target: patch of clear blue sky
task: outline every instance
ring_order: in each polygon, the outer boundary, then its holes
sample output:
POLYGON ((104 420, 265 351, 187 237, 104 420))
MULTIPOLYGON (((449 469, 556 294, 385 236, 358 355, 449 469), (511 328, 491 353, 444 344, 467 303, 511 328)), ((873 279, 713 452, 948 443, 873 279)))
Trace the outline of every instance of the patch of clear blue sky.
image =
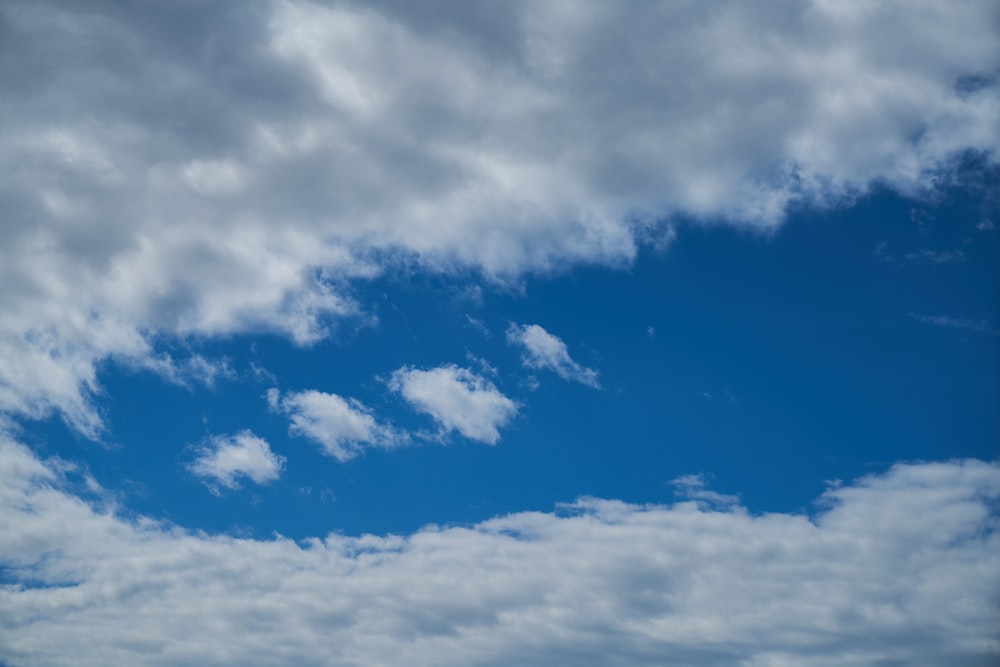
POLYGON ((1000 442, 998 336, 963 328, 936 326, 914 316, 946 316, 1000 326, 1000 231, 976 229, 996 208, 982 177, 979 189, 957 188, 930 205, 879 192, 846 209, 797 212, 773 239, 731 230, 680 224, 678 240, 662 255, 645 251, 629 270, 578 267, 556 275, 527 278, 522 293, 482 286, 482 303, 467 298, 468 279, 424 274, 391 275, 355 287, 358 300, 379 319, 374 328, 342 328, 334 338, 303 349, 275 336, 246 336, 190 343, 208 357, 226 356, 239 377, 208 388, 183 389, 108 362, 102 371, 100 404, 109 425, 108 447, 74 437, 56 419, 26 424, 26 438, 41 450, 81 462, 133 512, 172 520, 188 528, 262 536, 277 532, 295 539, 332 532, 408 532, 428 523, 467 523, 519 510, 544 510, 585 495, 652 503, 674 501, 671 478, 705 472, 719 492, 738 493, 752 511, 805 511, 828 482, 883 470, 896 461, 997 457, 1000 442), (357 398, 398 428, 434 430, 430 419, 413 413, 379 379, 403 365, 430 367, 450 362, 475 368, 470 353, 496 367, 495 384, 522 407, 495 448, 452 437, 447 445, 424 443, 391 451, 373 450, 345 464, 321 455, 314 443, 289 435, 287 417, 269 413, 263 395, 272 384, 284 391, 315 389, 357 398), (266 487, 251 484, 215 497, 184 468, 202 437, 251 429, 288 460, 282 479, 266 487), (535 391, 503 333, 511 322, 539 324, 565 341, 576 361, 600 371, 599 391, 538 371, 535 391), (251 377, 251 362, 275 374, 277 383, 251 377), (469 324, 467 314, 487 325, 488 337, 469 324))

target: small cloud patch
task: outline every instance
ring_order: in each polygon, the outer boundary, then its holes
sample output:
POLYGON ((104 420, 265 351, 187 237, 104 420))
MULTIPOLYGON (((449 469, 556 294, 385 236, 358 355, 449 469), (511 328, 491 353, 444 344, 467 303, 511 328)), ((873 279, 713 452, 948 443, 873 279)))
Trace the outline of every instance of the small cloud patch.
POLYGON ((282 397, 277 389, 272 388, 267 393, 266 397, 271 410, 287 414, 291 422, 290 432, 307 438, 321 445, 323 452, 339 461, 345 461, 356 457, 367 447, 390 448, 403 443, 406 437, 389 426, 381 424, 374 417, 371 410, 358 400, 313 390, 290 393, 282 397))
POLYGON ((500 440, 499 428, 506 424, 517 412, 517 404, 497 389, 490 381, 468 369, 449 364, 428 370, 404 367, 394 372, 389 381, 389 389, 400 394, 414 410, 431 416, 439 426, 442 432, 456 431, 468 439, 492 445, 500 440))
POLYGON ((284 466, 286 458, 272 452, 268 442, 258 437, 247 429, 234 435, 217 435, 209 437, 198 449, 198 456, 188 467, 191 472, 202 479, 210 489, 217 493, 220 487, 232 490, 239 488, 241 479, 248 479, 259 485, 265 485, 278 479, 284 466))
POLYGON ((525 350, 521 359, 527 368, 551 370, 565 380, 574 381, 595 388, 600 388, 597 371, 583 366, 572 359, 564 342, 558 337, 548 332, 538 324, 522 325, 512 324, 507 332, 508 343, 521 346, 525 350))

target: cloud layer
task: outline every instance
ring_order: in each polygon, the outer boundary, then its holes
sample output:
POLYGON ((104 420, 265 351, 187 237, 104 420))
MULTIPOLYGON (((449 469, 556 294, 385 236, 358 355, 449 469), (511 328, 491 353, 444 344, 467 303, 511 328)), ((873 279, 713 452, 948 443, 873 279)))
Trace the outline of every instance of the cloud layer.
POLYGON ((349 286, 402 257, 432 271, 471 267, 497 279, 584 262, 628 263, 642 241, 663 238, 665 221, 677 216, 771 229, 791 206, 836 206, 879 183, 911 195, 933 187, 968 150, 996 159, 1000 105, 996 2, 774 2, 763 8, 725 0, 695 3, 508 2, 472 7, 466 3, 312 2, 308 1, 171 3, 155 8, 34 0, 5 3, 0 12, 0 81, 5 91, 0 138, 0 197, 4 242, 0 248, 0 411, 36 417, 58 409, 77 430, 95 437, 103 426, 89 399, 98 388, 97 364, 108 357, 154 368, 157 336, 203 336, 269 330, 303 343, 325 336, 336 321, 365 310, 351 299, 349 286))
MULTIPOLYGON (((1000 467, 976 461, 895 466, 886 473, 833 488, 821 498, 815 517, 796 514, 751 515, 726 495, 724 504, 699 502, 643 506, 587 498, 553 513, 519 513, 464 527, 429 527, 407 536, 328 537, 298 543, 278 537, 264 541, 193 533, 144 519, 124 520, 73 493, 74 473, 65 461, 42 461, 20 444, 4 439, 0 448, 0 563, 5 569, 0 595, 0 644, 5 662, 13 667, 122 664, 164 667, 176 665, 382 665, 399 663, 448 666, 645 665, 874 665, 879 664, 987 666, 1000 657, 1000 611, 995 594, 1000 584, 1000 538, 995 507, 1000 497, 1000 467)), ((702 479, 689 478, 686 485, 704 491, 702 479)))

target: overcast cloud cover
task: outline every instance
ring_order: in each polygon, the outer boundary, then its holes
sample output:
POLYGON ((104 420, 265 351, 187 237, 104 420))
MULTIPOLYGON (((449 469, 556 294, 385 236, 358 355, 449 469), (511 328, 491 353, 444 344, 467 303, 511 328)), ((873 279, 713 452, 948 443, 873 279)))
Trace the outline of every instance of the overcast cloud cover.
MULTIPOLYGON (((526 280, 596 266, 628 270, 646 249, 665 250, 688 230, 723 226, 773 236, 795 211, 842 211, 880 189, 932 207, 972 161, 995 175, 1000 136, 1000 5, 990 0, 799 0, 613 3, 592 1, 408 2, 7 0, 0 3, 0 455, 0 662, 5 665, 640 665, 990 665, 1000 656, 1000 544, 997 533, 1000 472, 995 461, 875 462, 881 473, 833 486, 810 510, 758 513, 694 472, 674 480, 678 504, 636 504, 596 499, 397 535, 236 538, 137 514, 122 489, 105 489, 82 462, 53 456, 32 426, 55 416, 79 439, 82 455, 120 445, 108 427, 107 369, 149 374, 195 393, 249 380, 223 355, 202 354, 199 344, 269 334, 305 351, 346 331, 361 338, 383 331, 367 286, 387 276, 431 275, 516 294, 526 280)), ((384 406, 344 387, 334 364, 303 383, 269 367, 256 409, 339 465, 432 439, 504 446, 515 423, 531 418, 515 386, 533 381, 471 358, 420 358, 371 367, 368 378, 384 392, 384 406), (422 424, 405 426, 390 412, 394 401, 422 424)), ((223 503, 276 486, 299 461, 283 441, 242 425, 176 444, 188 457, 176 465, 208 500, 223 503)), ((517 348, 524 366, 569 380, 562 388, 606 396, 622 389, 576 331, 544 321, 494 329, 465 314, 484 338, 497 334, 517 348)), ((943 270, 972 263, 974 241, 960 247, 873 251, 882 264, 943 270)), ((992 314, 921 312, 908 305, 902 317, 915 326, 997 339, 992 314)), ((994 221, 982 218, 976 234, 996 235, 994 221)))

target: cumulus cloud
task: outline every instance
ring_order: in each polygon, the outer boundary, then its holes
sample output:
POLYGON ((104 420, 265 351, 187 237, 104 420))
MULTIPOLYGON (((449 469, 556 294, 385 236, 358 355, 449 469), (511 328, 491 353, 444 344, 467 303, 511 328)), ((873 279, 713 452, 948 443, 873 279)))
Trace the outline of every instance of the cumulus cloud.
POLYGON ((539 325, 520 325, 512 324, 507 331, 507 338, 510 343, 518 345, 524 348, 523 362, 528 368, 552 370, 564 379, 578 382, 594 388, 600 388, 597 371, 580 365, 570 357, 566 344, 558 337, 549 333, 539 325))
POLYGON ((369 408, 356 399, 346 399, 338 395, 313 390, 289 393, 282 398, 277 389, 270 389, 266 397, 272 409, 281 411, 288 415, 291 422, 290 431, 310 439, 321 445, 324 452, 340 461, 346 461, 359 455, 365 447, 391 448, 405 441, 406 437, 389 426, 378 423, 369 408))
POLYGON ((427 370, 405 367, 394 372, 389 381, 389 388, 400 394, 416 411, 430 415, 444 432, 457 431, 466 438, 492 445, 497 443, 500 438, 499 428, 507 423, 517 412, 517 404, 502 393, 489 381, 468 369, 451 364, 427 370))
POLYGON ((3 243, 0 249, 0 411, 37 418, 57 409, 77 430, 94 437, 102 423, 90 400, 99 389, 95 364, 110 357, 138 362, 156 357, 158 336, 208 336, 268 329, 304 344, 327 335, 331 324, 364 308, 350 299, 350 282, 376 274, 393 258, 417 259, 426 270, 473 269, 498 279, 584 262, 620 265, 633 259, 638 244, 668 237, 672 217, 773 228, 791 206, 829 206, 850 200, 878 183, 907 195, 932 190, 970 150, 994 166, 1000 138, 998 11, 996 2, 773 2, 763 8, 732 0, 693 3, 507 2, 476 7, 457 1, 418 6, 394 1, 165 3, 153 10, 123 4, 15 0, 0 7, 0 82, 5 92, 0 155, 3 243))
POLYGON ((214 490, 220 487, 231 489, 239 488, 241 478, 246 478, 261 486, 279 479, 286 458, 272 452, 268 443, 248 430, 244 430, 234 435, 217 435, 209 437, 198 449, 198 454, 194 461, 190 463, 189 470, 194 474, 204 479, 209 487, 214 490))
POLYGON ((128 520, 97 509, 68 490, 62 467, 41 460, 20 444, 5 440, 0 445, 0 560, 6 579, 0 590, 0 644, 10 667, 45 665, 271 665, 275 664, 372 666, 398 663, 401 655, 411 664, 474 667, 563 665, 816 665, 990 665, 1000 657, 999 627, 1000 545, 996 509, 1000 494, 1000 467, 975 460, 895 466, 887 472, 836 487, 825 493, 814 516, 791 513, 754 515, 738 505, 719 507, 690 502, 643 506, 589 498, 552 512, 518 513, 463 527, 428 527, 409 535, 254 540, 192 532, 141 518, 128 520))

